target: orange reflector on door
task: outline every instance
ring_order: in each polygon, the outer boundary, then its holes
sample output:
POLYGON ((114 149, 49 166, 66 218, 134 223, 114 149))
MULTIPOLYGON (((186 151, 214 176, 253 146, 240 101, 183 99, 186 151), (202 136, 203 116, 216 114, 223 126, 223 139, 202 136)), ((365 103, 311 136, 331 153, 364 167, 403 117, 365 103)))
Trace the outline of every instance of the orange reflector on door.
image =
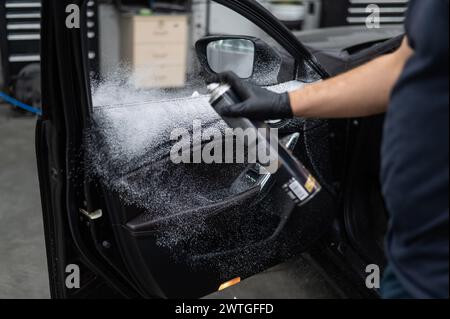
POLYGON ((238 284, 241 282, 241 278, 239 277, 222 284, 219 288, 218 291, 221 291, 238 284))

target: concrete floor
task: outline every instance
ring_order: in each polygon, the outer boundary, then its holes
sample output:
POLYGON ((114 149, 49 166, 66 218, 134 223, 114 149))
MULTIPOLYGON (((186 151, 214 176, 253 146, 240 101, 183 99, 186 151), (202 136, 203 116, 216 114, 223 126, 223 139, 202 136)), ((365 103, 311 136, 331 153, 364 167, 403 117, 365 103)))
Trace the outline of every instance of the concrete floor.
MULTIPOLYGON (((40 198, 38 182, 34 146, 35 117, 19 115, 10 110, 9 106, 0 104, 0 298, 50 298, 49 291, 40 198)), ((320 298, 338 298, 337 294, 328 284, 315 268, 305 258, 299 258, 255 276, 239 284, 224 291, 211 295, 207 299, 264 299, 281 298, 285 299, 320 298)))
POLYGON ((0 298, 50 298, 48 282, 47 268, 39 189, 37 175, 34 145, 35 118, 28 116, 19 116, 4 104, 0 104, 0 298))

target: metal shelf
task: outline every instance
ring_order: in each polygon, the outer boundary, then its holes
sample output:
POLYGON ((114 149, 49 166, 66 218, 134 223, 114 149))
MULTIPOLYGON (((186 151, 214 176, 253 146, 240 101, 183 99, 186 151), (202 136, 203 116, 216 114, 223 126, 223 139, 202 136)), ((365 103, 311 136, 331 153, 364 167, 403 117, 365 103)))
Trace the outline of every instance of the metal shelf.
POLYGON ((406 11, 408 6, 409 0, 349 0, 348 16, 346 18, 347 23, 351 25, 364 25, 366 22, 368 14, 366 10, 369 5, 377 5, 380 9, 380 24, 400 24, 404 23, 406 11))
MULTIPOLYGON (((40 63, 40 58, 41 0, 8 0, 4 1, 0 0, 0 33, 7 36, 0 38, 0 46, 2 61, 2 69, 5 85, 11 85, 23 67, 30 63, 40 63)), ((88 8, 86 13, 87 17, 87 34, 89 54, 88 56, 91 64, 91 69, 97 72, 98 68, 98 31, 97 20, 98 10, 96 0, 90 0, 87 4, 88 8)))

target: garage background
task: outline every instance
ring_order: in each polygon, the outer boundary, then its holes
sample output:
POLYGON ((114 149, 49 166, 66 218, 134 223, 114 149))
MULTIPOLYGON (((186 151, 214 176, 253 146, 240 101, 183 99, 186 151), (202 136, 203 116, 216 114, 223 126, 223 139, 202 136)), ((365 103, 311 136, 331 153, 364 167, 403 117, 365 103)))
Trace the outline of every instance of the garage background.
MULTIPOLYGON (((7 104, 0 99, 0 298, 48 298, 49 294, 40 200, 34 149, 34 135, 35 117, 7 104)), ((0 0, 0 90, 17 99, 36 107, 40 106, 39 44, 40 36, 40 8, 41 4, 39 0, 0 0)), ((309 0, 298 3, 303 7, 301 16, 287 19, 275 1, 261 1, 284 21, 293 30, 298 31, 337 26, 356 25, 365 25, 366 14, 367 3, 378 4, 382 10, 382 25, 402 24, 408 1, 394 0, 390 1, 382 0, 363 1, 359 0, 309 0)), ((147 6, 148 1, 127 0, 117 1, 97 1, 89 1, 88 12, 88 32, 92 77, 100 76, 110 72, 112 67, 119 63, 121 54, 120 27, 121 16, 137 6, 147 6)), ((189 24, 188 49, 185 54, 192 54, 192 47, 196 40, 208 34, 227 33, 258 35, 258 31, 243 25, 240 19, 222 7, 205 0, 192 1, 160 1, 167 13, 174 13, 188 17, 189 24)), ((278 283, 285 286, 294 281, 297 275, 291 273, 280 279, 278 283)), ((245 296, 252 297, 255 289, 250 282, 245 296)), ((304 296, 297 292, 299 297, 304 296)))

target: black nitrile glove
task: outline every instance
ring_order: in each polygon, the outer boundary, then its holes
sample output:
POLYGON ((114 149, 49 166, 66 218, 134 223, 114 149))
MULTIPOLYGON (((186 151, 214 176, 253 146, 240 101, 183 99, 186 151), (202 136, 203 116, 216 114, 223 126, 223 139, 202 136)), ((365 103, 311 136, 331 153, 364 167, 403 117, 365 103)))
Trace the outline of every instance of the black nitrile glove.
POLYGON ((252 84, 246 82, 242 80, 233 72, 220 73, 210 82, 225 83, 229 84, 236 93, 244 102, 235 105, 225 106, 216 109, 219 114, 230 117, 244 117, 263 121, 265 120, 286 119, 293 118, 293 113, 291 108, 289 95, 288 93, 278 94, 252 84))

